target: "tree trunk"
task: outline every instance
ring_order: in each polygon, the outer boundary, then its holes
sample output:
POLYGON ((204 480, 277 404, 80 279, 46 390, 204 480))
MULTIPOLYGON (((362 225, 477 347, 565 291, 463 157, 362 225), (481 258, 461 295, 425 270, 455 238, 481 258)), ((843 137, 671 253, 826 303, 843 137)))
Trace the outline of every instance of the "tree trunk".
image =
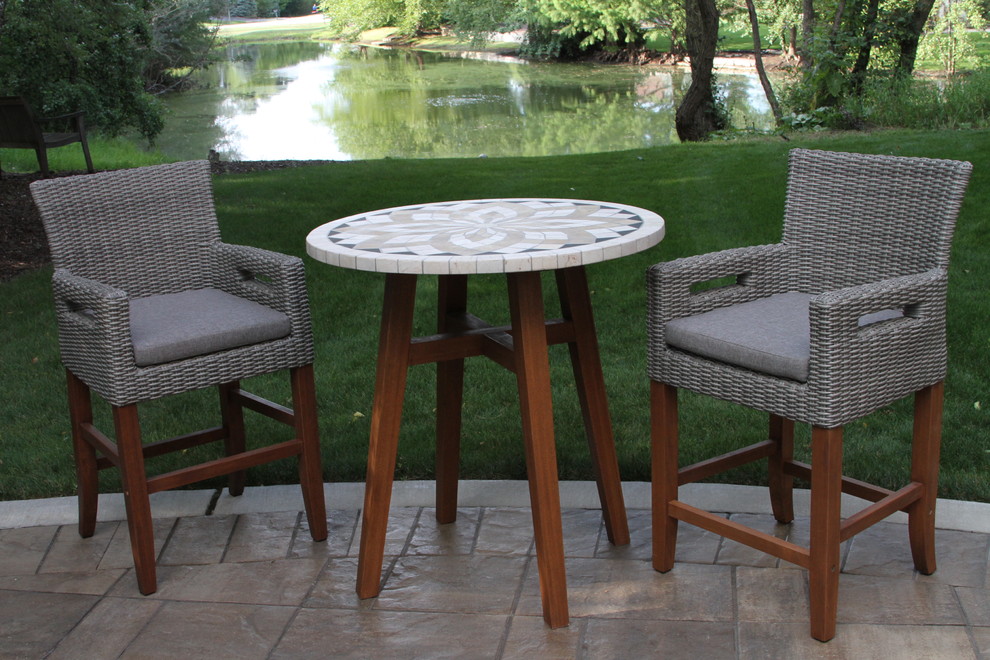
POLYGON ((759 29, 757 15, 753 0, 746 0, 746 5, 748 10, 752 31, 754 46, 755 65, 768 102, 771 108, 775 121, 776 125, 780 126, 782 119, 782 114, 770 81, 765 70, 762 54, 762 46, 759 29))
POLYGON ((879 4, 879 0, 869 0, 865 21, 863 41, 859 54, 851 72, 851 83, 853 93, 858 96, 862 94, 864 84, 871 56, 871 50, 875 38, 879 4))
POLYGON ((714 131, 724 128, 724 122, 715 105, 713 65, 718 36, 719 13, 714 0, 686 0, 686 43, 691 65, 692 81, 676 112, 675 123, 678 136, 682 141, 703 141, 714 131))
POLYGON ((799 51, 802 65, 806 68, 811 68, 813 64, 813 45, 817 19, 814 4, 814 0, 802 0, 802 43, 799 51))
POLYGON ((906 23, 905 31, 899 40, 900 52, 897 64, 895 69, 895 73, 902 76, 910 76, 913 72, 920 39, 926 23, 934 5, 934 0, 917 0, 912 11, 908 16, 906 23))

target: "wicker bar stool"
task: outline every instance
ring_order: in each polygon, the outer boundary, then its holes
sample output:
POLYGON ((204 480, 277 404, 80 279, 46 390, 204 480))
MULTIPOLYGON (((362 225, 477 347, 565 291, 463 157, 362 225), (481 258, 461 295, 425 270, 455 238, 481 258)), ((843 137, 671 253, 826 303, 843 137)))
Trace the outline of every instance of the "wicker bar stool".
POLYGON ((43 218, 55 267, 53 285, 62 361, 67 371, 70 416, 78 482, 79 532, 85 538, 95 533, 98 470, 113 466, 120 468, 136 575, 141 594, 153 593, 157 588, 150 494, 226 474, 231 495, 243 492, 246 468, 297 455, 304 503, 314 541, 327 538, 313 371, 313 342, 302 260, 298 258, 221 242, 213 201, 208 162, 197 161, 33 182, 30 189, 43 218), (213 386, 219 387, 222 423, 217 427, 143 445, 136 404, 168 395, 213 386), (216 441, 224 441, 226 456, 149 478, 143 459, 216 441), (294 438, 260 448, 246 450, 243 411, 245 407, 292 426, 294 438), (239 379, 289 369, 294 411, 241 390, 239 379), (112 408, 116 443, 93 425, 91 390, 99 394, 112 408))
POLYGON ((825 642, 835 635, 841 543, 898 510, 908 512, 910 544, 916 569, 928 575, 935 570, 934 517, 938 472, 943 382, 946 371, 946 290, 951 238, 972 166, 967 162, 826 152, 795 149, 790 154, 783 238, 779 244, 734 249, 657 264, 648 270, 648 370, 651 381, 653 500, 653 565, 662 573, 673 569, 678 521, 690 523, 803 567, 809 570, 811 636, 825 642), (805 548, 701 510, 678 499, 678 487, 759 459, 768 459, 770 496, 775 519, 784 524, 793 521, 792 486, 795 477, 811 481, 810 548, 805 548), (843 426, 912 393, 916 396, 910 483, 895 492, 842 476, 843 426), (769 439, 690 466, 678 468, 677 388, 712 396, 769 413, 769 439), (794 422, 812 425, 812 465, 793 460, 794 422), (842 491, 874 503, 844 521, 839 517, 842 491), (712 281, 722 285, 698 291, 698 284, 712 281))

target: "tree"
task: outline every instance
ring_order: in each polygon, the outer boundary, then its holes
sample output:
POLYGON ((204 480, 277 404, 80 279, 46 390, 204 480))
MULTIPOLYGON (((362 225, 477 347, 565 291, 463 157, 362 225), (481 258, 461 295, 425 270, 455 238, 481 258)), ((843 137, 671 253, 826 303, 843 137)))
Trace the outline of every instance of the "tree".
POLYGON ((217 29, 206 27, 211 8, 208 0, 150 0, 147 13, 149 21, 151 39, 143 74, 146 90, 155 93, 159 93, 179 88, 187 84, 192 73, 209 65, 216 42, 217 29))
POLYGON ((890 72, 901 77, 908 77, 913 73, 920 41, 936 0, 832 0, 802 0, 804 4, 802 60, 805 66, 805 84, 811 91, 809 109, 839 105, 846 96, 861 94, 877 48, 891 54, 890 72), (830 15, 831 19, 827 24, 819 18, 830 15))
POLYGON ((644 42, 643 24, 654 21, 658 14, 658 3, 641 0, 523 0, 522 6, 536 21, 552 28, 565 38, 576 39, 579 48, 586 50, 604 47, 635 48, 641 47, 644 42))
POLYGON ((6 0, 5 20, 0 33, 0 88, 5 92, 24 96, 42 114, 51 115, 80 110, 87 111, 87 124, 115 134, 133 126, 150 139, 160 131, 163 125, 162 111, 155 99, 145 91, 143 76, 146 52, 153 42, 147 20, 142 10, 133 3, 99 0, 6 0))
POLYGON ((774 117, 776 124, 780 125, 782 118, 782 114, 770 81, 765 70, 762 54, 762 44, 760 35, 759 24, 755 6, 753 0, 746 0, 746 4, 751 25, 751 29, 754 45, 754 51, 755 63, 758 75, 774 117))
POLYGON ((690 58, 692 81, 676 112, 675 123, 678 136, 682 141, 704 141, 713 132, 725 128, 727 122, 717 102, 713 66, 718 38, 719 12, 714 0, 686 0, 686 45, 690 58))
POLYGON ((980 4, 974 0, 943 0, 938 12, 929 22, 930 29, 926 31, 921 40, 919 50, 924 56, 939 60, 944 71, 950 75, 955 74, 960 63, 974 64, 976 60, 975 48, 967 36, 968 29, 978 30, 986 37, 985 32, 989 22, 983 17, 980 4))
POLYGON ((524 26, 524 20, 515 0, 447 0, 443 9, 443 15, 452 25, 455 33, 461 37, 469 39, 474 45, 484 44, 492 33, 510 31, 524 26))
POLYGON ((934 5, 934 0, 916 0, 908 12, 897 12, 900 26, 898 42, 899 48, 899 54, 895 72, 902 77, 910 76, 913 72, 916 60, 921 37, 934 5))
POLYGON ((0 0, 0 91, 23 96, 42 114, 53 115, 80 110, 87 112, 87 125, 113 135, 133 127, 150 140, 162 130, 164 109, 153 95, 176 87, 192 70, 206 66, 215 41, 213 31, 204 26, 211 5, 205 0, 0 0))
POLYGON ((353 37, 363 31, 384 26, 396 27, 401 33, 412 35, 425 30, 439 27, 444 0, 320 0, 319 7, 337 33, 345 37, 353 37))

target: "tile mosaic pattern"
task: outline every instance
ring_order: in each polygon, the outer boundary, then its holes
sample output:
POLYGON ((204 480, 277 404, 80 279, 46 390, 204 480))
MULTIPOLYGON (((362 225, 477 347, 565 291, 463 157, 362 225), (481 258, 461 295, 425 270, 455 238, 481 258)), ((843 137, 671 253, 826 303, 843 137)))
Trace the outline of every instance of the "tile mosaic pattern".
POLYGON ((306 239, 309 256, 336 266, 377 272, 421 274, 470 274, 548 270, 594 263, 639 252, 657 244, 664 236, 664 220, 654 212, 630 206, 593 201, 554 199, 490 199, 438 203, 393 208, 348 217, 315 228, 306 239))

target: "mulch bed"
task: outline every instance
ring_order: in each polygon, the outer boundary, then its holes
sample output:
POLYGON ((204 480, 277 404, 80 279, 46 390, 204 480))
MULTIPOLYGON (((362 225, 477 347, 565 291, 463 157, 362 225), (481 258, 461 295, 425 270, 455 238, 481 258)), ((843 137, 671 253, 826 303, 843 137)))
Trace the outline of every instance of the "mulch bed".
MULTIPOLYGON (((42 178, 41 173, 29 174, 3 173, 0 183, 0 282, 6 281, 23 272, 35 269, 51 262, 46 238, 39 214, 30 195, 29 186, 32 181, 42 178)), ((212 170, 215 175, 244 173, 279 169, 325 163, 330 161, 249 161, 227 162, 212 162, 212 170)), ((57 172, 52 177, 79 175, 85 172, 57 172)))

